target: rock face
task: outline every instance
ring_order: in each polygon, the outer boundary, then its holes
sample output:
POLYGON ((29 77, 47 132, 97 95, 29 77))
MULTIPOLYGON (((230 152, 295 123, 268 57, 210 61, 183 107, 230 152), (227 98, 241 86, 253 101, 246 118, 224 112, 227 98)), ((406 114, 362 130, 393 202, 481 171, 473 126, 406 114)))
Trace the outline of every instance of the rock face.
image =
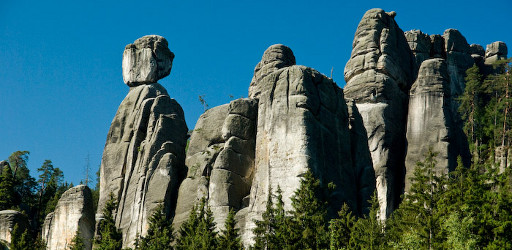
POLYGON ((415 57, 417 67, 419 67, 423 61, 429 59, 431 55, 432 43, 429 35, 425 34, 419 30, 405 31, 405 36, 409 45, 409 46, 415 57))
POLYGON ((12 210, 2 210, 0 213, 0 241, 10 244, 11 242, 11 234, 14 227, 17 223, 19 228, 22 232, 27 229, 29 225, 27 217, 18 211, 12 210))
POLYGON ((466 70, 473 66, 474 62, 473 58, 471 56, 471 52, 470 47, 465 38, 458 30, 454 29, 448 29, 444 32, 443 37, 445 41, 446 59, 449 74, 450 78, 450 88, 451 94, 454 98, 462 94, 464 90, 465 86, 465 82, 466 70))
POLYGON ((486 45, 485 58, 485 64, 490 65, 491 65, 495 62, 502 59, 506 59, 507 57, 508 52, 507 47, 505 43, 500 41, 499 41, 486 45))
POLYGON ((187 153, 186 164, 188 168, 187 177, 180 187, 174 224, 177 227, 188 218, 189 210, 203 197, 207 199, 218 227, 222 228, 230 209, 238 211, 245 206, 244 199, 248 196, 252 182, 254 167, 255 130, 257 110, 257 100, 251 99, 237 99, 228 104, 216 107, 207 111, 200 117, 192 134, 187 153))
POLYGON ((371 9, 365 13, 358 27, 355 35, 351 57, 345 68, 345 79, 347 83, 344 90, 346 97, 354 100, 361 115, 368 135, 368 143, 375 171, 377 192, 381 206, 380 216, 388 216, 398 204, 403 187, 405 148, 405 132, 408 97, 407 93, 414 80, 415 66, 415 58, 410 49, 403 31, 398 26, 392 16, 380 9, 371 9))
POLYGON ((191 208, 203 197, 207 199, 218 226, 222 227, 230 208, 235 211, 244 244, 248 246, 252 241, 252 231, 255 219, 261 219, 261 214, 264 212, 269 190, 282 189, 286 209, 291 209, 291 197, 300 184, 301 176, 310 169, 324 184, 331 182, 337 185, 330 198, 331 212, 337 212, 344 201, 356 211, 363 213, 366 207, 366 203, 374 189, 375 177, 368 147, 366 131, 355 104, 349 110, 344 100, 343 91, 330 79, 311 68, 294 65, 295 58, 291 50, 283 45, 273 45, 264 52, 261 62, 256 66, 254 76, 249 89, 249 99, 242 99, 208 110, 200 117, 192 134, 186 160, 188 175, 180 187, 174 223, 176 228, 186 219, 191 208))
POLYGON ((410 95, 407 132, 407 140, 408 144, 405 164, 406 168, 405 191, 407 192, 410 187, 410 177, 412 177, 418 161, 423 161, 427 152, 431 149, 439 154, 435 159, 437 163, 435 171, 438 173, 447 173, 452 170, 457 166, 457 157, 461 155, 463 159, 469 159, 469 152, 467 146, 466 138, 459 123, 460 118, 456 110, 452 110, 454 100, 451 95, 451 87, 447 64, 444 59, 437 58, 424 61, 420 67, 418 77, 410 91, 410 95))
POLYGON ((123 58, 122 65, 124 82, 131 87, 142 84, 155 83, 159 80, 169 75, 172 67, 172 62, 174 58, 174 54, 169 50, 167 40, 161 36, 153 35, 149 35, 138 39, 132 44, 127 45, 123 54, 123 58))
MULTIPOLYGON (((117 197, 118 207, 115 213, 116 225, 123 231, 123 247, 131 247, 137 234, 144 236, 148 226, 147 220, 158 204, 163 202, 166 211, 171 217, 174 210, 178 187, 185 175, 184 159, 188 128, 185 123, 183 110, 175 100, 170 98, 165 89, 157 83, 132 87, 120 106, 112 122, 107 138, 100 170, 101 187, 96 221, 102 220, 102 210, 111 192, 117 197)), ((167 73, 158 71, 154 74, 161 76, 167 73)), ((148 67, 148 65, 140 65, 141 68, 148 67)), ((151 63, 144 60, 146 64, 151 63)))
POLYGON ((53 213, 48 214, 43 225, 42 232, 42 236, 46 243, 47 249, 63 250, 68 249, 74 236, 75 236, 78 230, 85 244, 85 249, 92 249, 92 239, 94 235, 95 221, 92 196, 91 191, 86 185, 79 185, 66 191, 59 200, 53 213))

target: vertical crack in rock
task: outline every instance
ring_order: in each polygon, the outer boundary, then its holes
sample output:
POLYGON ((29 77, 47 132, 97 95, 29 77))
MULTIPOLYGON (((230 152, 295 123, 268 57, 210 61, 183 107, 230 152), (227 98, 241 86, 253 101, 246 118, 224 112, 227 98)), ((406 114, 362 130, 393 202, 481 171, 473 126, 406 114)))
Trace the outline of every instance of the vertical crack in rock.
POLYGON ((416 59, 410 49, 403 31, 399 28, 394 19, 395 12, 392 16, 380 9, 372 9, 367 11, 360 22, 355 34, 351 58, 347 63, 345 69, 345 79, 347 83, 344 89, 346 97, 354 100, 361 115, 368 135, 368 142, 375 172, 377 192, 380 205, 380 218, 386 218, 398 205, 404 184, 405 134, 408 100, 408 91, 414 80, 416 59))
POLYGON ((137 39, 134 43, 127 46, 123 55, 123 78, 126 84, 131 87, 129 93, 122 102, 112 122, 105 146, 100 171, 100 196, 96 218, 98 222, 102 217, 102 210, 111 192, 117 197, 118 205, 115 214, 116 225, 123 231, 123 247, 132 247, 135 239, 136 235, 144 236, 148 227, 148 219, 158 204, 163 203, 167 215, 171 218, 174 213, 178 188, 186 173, 184 162, 185 149, 188 129, 186 125, 182 108, 175 100, 170 98, 165 88, 156 82, 170 73, 174 54, 167 48, 168 44, 163 37, 152 35, 137 39))

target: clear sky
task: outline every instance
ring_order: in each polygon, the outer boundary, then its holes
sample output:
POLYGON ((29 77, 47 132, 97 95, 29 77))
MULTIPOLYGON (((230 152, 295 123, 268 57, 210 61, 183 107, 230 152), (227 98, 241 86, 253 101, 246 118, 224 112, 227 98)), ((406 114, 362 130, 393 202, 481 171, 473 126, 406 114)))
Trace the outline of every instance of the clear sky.
POLYGON ((164 1, 46 0, 0 0, 0 160, 5 159, 13 152, 19 150, 30 150, 29 167, 33 176, 37 176, 35 171, 47 158, 63 170, 66 180, 75 184, 84 178, 85 158, 90 154, 90 165, 94 172, 98 169, 108 129, 119 105, 129 90, 122 80, 121 64, 124 47, 141 36, 152 34, 163 35, 169 42, 169 47, 176 55, 170 76, 159 81, 183 107, 189 129, 193 128, 203 109, 198 99, 202 94, 211 108, 229 102, 231 95, 237 98, 246 96, 255 66, 268 46, 279 43, 289 46, 294 52, 298 64, 312 67, 327 75, 334 69, 333 77, 340 87, 344 86, 343 69, 350 56, 352 40, 360 19, 368 9, 377 8, 397 12, 396 21, 403 30, 419 29, 428 34, 442 34, 446 28, 458 28, 469 42, 485 45, 498 40, 506 42, 512 50, 511 14, 512 0, 478 1, 469 0, 391 1, 263 1, 180 1, 168 0, 164 1))

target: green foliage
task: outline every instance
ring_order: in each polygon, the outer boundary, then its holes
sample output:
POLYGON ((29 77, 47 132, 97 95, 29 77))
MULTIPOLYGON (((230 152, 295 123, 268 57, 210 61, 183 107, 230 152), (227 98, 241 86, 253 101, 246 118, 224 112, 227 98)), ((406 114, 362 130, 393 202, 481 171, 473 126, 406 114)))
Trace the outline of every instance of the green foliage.
POLYGON ((291 211, 292 221, 292 229, 296 232, 292 235, 299 235, 298 241, 294 246, 301 249, 324 249, 329 247, 329 236, 327 227, 328 223, 327 218, 327 202, 323 200, 324 189, 320 186, 320 181, 314 177, 312 171, 307 171, 301 181, 300 186, 291 198, 293 210, 291 211))
POLYGON ((121 249, 122 243, 122 235, 115 225, 115 222, 113 213, 117 206, 117 201, 113 193, 109 193, 109 198, 106 203, 102 211, 103 213, 103 219, 99 222, 98 229, 98 238, 95 239, 95 249, 110 250, 114 250, 121 249))
POLYGON ((15 203, 14 182, 14 180, 10 167, 6 165, 2 167, 1 171, 0 180, 0 210, 4 210, 9 209, 13 207, 15 203))
POLYGON ((37 185, 34 178, 30 176, 29 171, 27 165, 29 153, 28 151, 16 151, 9 156, 8 160, 10 164, 14 178, 14 184, 15 198, 14 205, 17 206, 24 204, 31 207, 35 206, 35 200, 34 191, 37 185))
POLYGON ((370 210, 368 215, 365 215, 361 218, 360 218, 355 222, 350 234, 349 249, 382 249, 385 243, 384 232, 384 226, 382 221, 378 217, 379 205, 376 194, 374 194, 369 202, 371 206, 370 210))
POLYGON ((34 249, 31 247, 33 247, 30 235, 28 229, 25 229, 23 232, 20 228, 18 224, 16 224, 13 229, 11 233, 11 240, 10 249, 13 250, 19 250, 34 249))
POLYGON ((179 230, 179 235, 176 246, 177 249, 214 249, 218 246, 217 238, 217 234, 215 231, 215 224, 213 220, 213 215, 210 209, 206 204, 206 199, 202 197, 199 206, 194 206, 189 215, 188 220, 183 223, 179 230))
POLYGON ((350 237, 352 231, 356 221, 356 217, 352 215, 350 209, 346 203, 344 203, 341 209, 338 214, 339 218, 331 219, 329 224, 330 240, 330 249, 334 250, 335 249, 343 249, 349 247, 350 237))
POLYGON ((69 247, 69 250, 82 250, 86 248, 84 241, 80 235, 80 230, 77 230, 74 237, 72 238, 71 243, 69 247))
POLYGON ((218 250, 236 250, 243 249, 239 233, 239 229, 235 228, 236 223, 234 210, 231 209, 225 222, 224 228, 219 236, 218 241, 218 250))
POLYGON ((161 202, 155 209, 155 211, 149 219, 149 227, 146 236, 141 238, 138 244, 140 245, 135 249, 140 249, 157 250, 161 249, 164 250, 173 249, 171 245, 174 240, 173 230, 171 220, 168 219, 164 210, 164 206, 161 202))

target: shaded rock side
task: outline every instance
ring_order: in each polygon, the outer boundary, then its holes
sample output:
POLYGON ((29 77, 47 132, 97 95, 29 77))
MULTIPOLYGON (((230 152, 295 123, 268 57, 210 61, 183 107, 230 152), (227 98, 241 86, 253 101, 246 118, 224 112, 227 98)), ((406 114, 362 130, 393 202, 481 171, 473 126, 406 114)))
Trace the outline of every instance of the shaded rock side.
POLYGON ((159 80, 169 75, 172 67, 172 62, 174 58, 174 54, 169 50, 167 40, 161 36, 155 35, 148 35, 138 39, 132 44, 128 44, 125 48, 123 55, 122 67, 123 79, 126 84, 131 87, 142 84, 155 83, 159 80))
POLYGON ((11 243, 11 234, 14 227, 17 223, 19 228, 22 232, 29 227, 28 219, 25 215, 18 211, 12 210, 2 210, 0 213, 0 241, 9 244, 11 243))
POLYGON ((198 204, 201 198, 205 198, 213 213, 218 229, 222 229, 230 209, 236 212, 246 206, 244 202, 249 193, 253 178, 257 106, 257 100, 251 99, 238 99, 226 104, 210 109, 201 115, 191 136, 187 153, 186 164, 188 171, 187 177, 180 186, 175 216, 173 221, 174 227, 178 228, 188 217, 190 211, 194 205, 198 204))
POLYGON ((93 203, 91 191, 86 185, 79 185, 64 192, 58 202, 54 212, 48 214, 43 225, 42 232, 42 238, 46 243, 47 249, 58 250, 68 249, 74 237, 78 231, 85 245, 85 249, 92 249, 92 240, 94 235, 95 221, 95 217, 93 209, 93 203))
POLYGON ((471 51, 470 47, 465 38, 458 30, 454 29, 448 29, 443 33, 443 37, 445 42, 446 59, 447 67, 450 79, 450 85, 451 96, 455 98, 463 93, 465 86, 465 82, 466 70, 473 66, 474 60, 471 55, 471 51))
POLYGON ((425 154, 431 149, 438 154, 435 159, 437 162, 435 170, 438 174, 445 174, 455 169, 457 165, 457 157, 460 156, 467 161, 469 158, 469 152, 458 112, 451 107, 455 106, 451 103, 457 101, 452 98, 450 87, 451 87, 447 64, 445 60, 437 58, 424 61, 421 66, 419 71, 418 78, 412 86, 410 93, 409 107, 407 129, 407 140, 408 144, 405 164, 406 168, 405 191, 410 190, 411 182, 417 162, 425 160, 425 154))
POLYGON ((366 12, 359 24, 354 39, 351 57, 345 68, 345 79, 347 83, 344 89, 346 97, 354 100, 361 115, 368 137, 368 143, 375 172, 377 193, 380 205, 380 216, 387 217, 398 205, 403 188, 405 149, 406 118, 408 105, 408 91, 414 80, 415 72, 415 58, 410 49, 404 33, 398 26, 393 17, 380 9, 372 9, 366 12))
POLYGON ((160 84, 142 85, 131 88, 128 94, 122 102, 112 122, 107 138, 100 170, 100 195, 96 221, 102 220, 102 210, 111 192, 117 197, 118 207, 115 213, 116 225, 123 231, 123 247, 131 247, 137 234, 144 236, 148 226, 148 219, 158 204, 164 202, 165 211, 171 216, 173 211, 179 185, 183 179, 186 172, 184 165, 184 159, 188 128, 185 122, 182 107, 174 100, 169 97, 166 91, 160 84))
POLYGON ((409 46, 415 57, 416 67, 419 68, 422 62, 430 58, 431 54, 432 47, 432 43, 429 35, 424 33, 418 30, 405 31, 405 36, 409 45, 409 46))
POLYGON ((373 168, 373 164, 368 144, 368 137, 366 129, 365 130, 363 119, 354 101, 350 99, 346 99, 349 115, 349 125, 351 146, 352 162, 356 177, 357 202, 358 212, 360 216, 368 214, 370 206, 369 202, 375 190, 376 183, 375 182, 375 173, 373 168))
MULTIPOLYGON (((291 210, 291 197, 300 185, 302 175, 309 170, 324 184, 332 182, 337 186, 330 198, 331 211, 338 211, 344 201, 357 212, 357 204, 356 175, 352 165, 347 107, 344 101, 343 91, 330 79, 313 69, 302 66, 287 66, 283 63, 264 76, 258 77, 259 72, 255 70, 255 80, 251 86, 249 95, 258 98, 258 107, 254 177, 252 183, 248 200, 248 206, 242 209, 237 213, 237 217, 242 219, 241 228, 241 236, 245 245, 251 245, 255 219, 261 219, 261 215, 264 211, 269 189, 275 191, 280 187, 282 191, 286 210, 291 210)), ((272 57, 272 51, 276 48, 272 45, 263 55, 262 60, 256 68, 265 68, 265 60, 272 57)), ((283 58, 293 58, 293 54, 282 55, 283 58)), ((288 48, 281 48, 283 52, 292 53, 288 48)))

